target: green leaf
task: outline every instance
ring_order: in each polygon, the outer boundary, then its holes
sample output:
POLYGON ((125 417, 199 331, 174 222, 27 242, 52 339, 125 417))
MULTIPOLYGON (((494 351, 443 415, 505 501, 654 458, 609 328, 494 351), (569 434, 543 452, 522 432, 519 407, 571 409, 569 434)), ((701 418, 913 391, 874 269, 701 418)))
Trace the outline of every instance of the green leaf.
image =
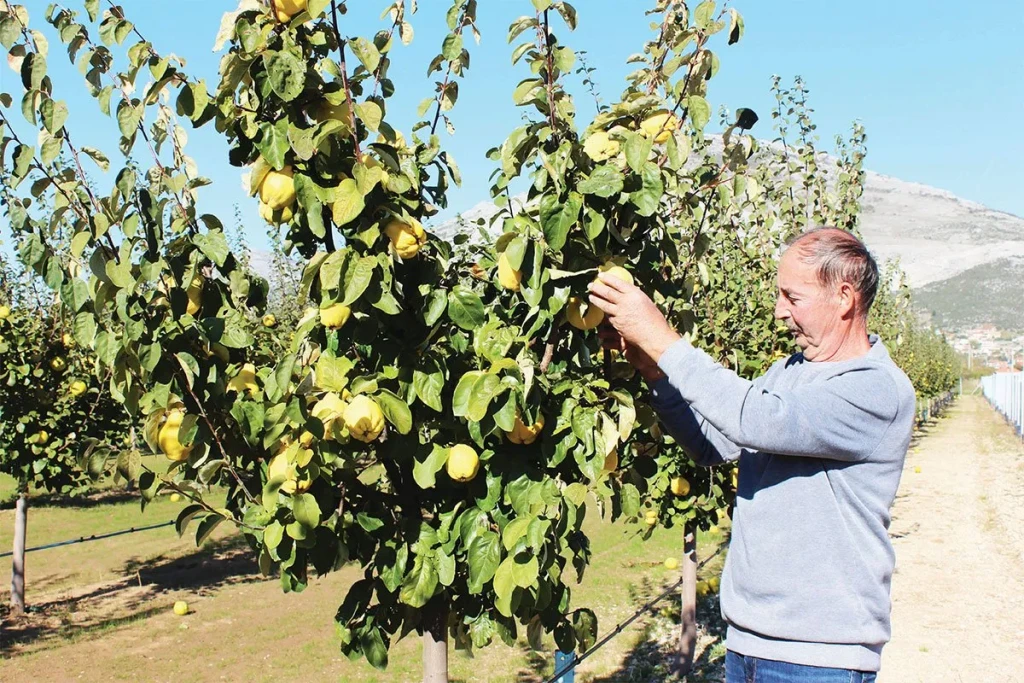
POLYGON ((433 596, 438 584, 438 576, 435 566, 427 557, 417 554, 412 568, 404 577, 399 594, 399 600, 409 606, 415 608, 423 607, 433 596))
POLYGON ((583 196, 576 192, 570 192, 564 204, 560 204, 557 197, 552 194, 545 194, 542 198, 540 204, 540 216, 545 238, 551 248, 560 251, 565 244, 571 228, 576 224, 583 201, 583 196))
POLYGON ((589 609, 578 609, 573 614, 572 621, 580 653, 588 650, 593 646, 597 638, 597 618, 593 611, 589 609))
POLYGON ((374 132, 378 132, 383 117, 383 113, 379 105, 376 102, 370 101, 359 103, 354 106, 355 113, 368 129, 374 132))
POLYGON ((109 169, 110 163, 108 157, 99 150, 85 145, 80 151, 88 156, 98 165, 101 170, 106 171, 109 169))
POLYGON ((272 89, 283 102, 290 102, 301 94, 305 85, 306 71, 305 63, 296 56, 289 52, 282 51, 265 53, 263 59, 268 75, 268 80, 272 89))
POLYGON ((716 3, 712 0, 705 0, 694 9, 694 23, 696 27, 702 30, 707 29, 713 21, 716 3))
POLYGON ((375 626, 365 628, 362 632, 359 640, 361 649, 368 662, 377 669, 382 670, 386 669, 388 664, 388 652, 387 647, 384 643, 379 628, 375 626))
POLYGON ((595 168, 588 178, 578 184, 577 189, 584 194, 592 194, 605 198, 613 197, 622 191, 624 184, 624 179, 622 173, 612 166, 604 164, 595 168))
POLYGON ((637 208, 637 214, 646 217, 654 215, 659 206, 664 189, 659 166, 651 161, 644 165, 642 172, 642 188, 630 194, 630 200, 637 208))
POLYGON ((372 256, 363 256, 350 267, 346 268, 343 277, 344 297, 342 303, 346 305, 351 305, 364 293, 372 281, 375 269, 378 263, 377 259, 372 256))
POLYGON ((371 73, 376 70, 380 62, 381 56, 375 45, 364 37, 358 37, 347 42, 353 52, 365 68, 371 73))
POLYGON ((304 493, 295 497, 293 501, 293 513, 296 521, 308 528, 313 529, 319 526, 321 518, 321 511, 317 502, 314 496, 308 493, 304 493))
POLYGON ((520 539, 525 536, 530 525, 535 518, 532 514, 518 517, 507 524, 502 532, 502 543, 507 551, 512 551, 520 539))
POLYGON ((580 507, 586 501, 587 489, 585 484, 578 482, 574 482, 566 487, 562 493, 563 497, 573 503, 576 507, 580 507))
MULTIPOLYGON (((175 527, 179 538, 183 535, 189 523, 199 514, 205 511, 206 508, 197 504, 191 504, 184 507, 179 513, 175 522, 175 527)), ((134 477, 128 477, 132 469, 126 464, 125 471, 122 476, 129 480, 134 480, 134 477)))
POLYGON ((337 357, 329 351, 318 358, 315 370, 315 385, 327 391, 341 392, 348 386, 348 374, 355 365, 348 357, 337 357))
POLYGON ((454 392, 452 404, 453 414, 457 417, 465 417, 472 421, 480 421, 486 416, 488 407, 492 399, 501 389, 501 381, 497 375, 479 371, 471 371, 464 374, 460 380, 454 392))
POLYGON ((196 531, 195 541, 197 546, 202 545, 209 537, 219 524, 225 520, 225 517, 219 514, 210 514, 201 521, 196 531))
POLYGON ((653 139, 637 133, 630 133, 626 139, 624 145, 624 151, 627 162, 634 172, 640 173, 646 164, 653 146, 653 139))
POLYGON ((447 35, 443 42, 441 55, 447 60, 452 61, 458 59, 461 55, 463 47, 463 42, 461 33, 452 33, 447 35))
POLYGON ((335 224, 340 228, 355 220, 361 213, 365 207, 364 198, 356 181, 351 178, 345 178, 336 189, 337 198, 332 205, 332 217, 335 224))
POLYGON ((230 248, 225 235, 222 230, 212 230, 205 233, 196 235, 193 239, 194 243, 198 246, 202 253, 212 261, 219 267, 223 267, 230 252, 230 248))
POLYGON ((744 31, 744 22, 742 17, 736 9, 730 7, 730 22, 728 44, 731 45, 737 42, 743 37, 744 31))
POLYGON ((56 101, 48 98, 43 100, 40 109, 45 129, 55 136, 62 129, 68 117, 68 109, 66 103, 62 101, 56 101))
POLYGON ((255 143, 263 158, 277 170, 282 170, 286 165, 286 156, 292 146, 288 137, 288 125, 286 120, 282 119, 275 124, 268 122, 262 123, 259 128, 261 135, 255 143))
POLYGON ((468 331, 473 331, 484 324, 486 317, 483 302, 477 294, 464 285, 457 285, 448 295, 448 311, 450 319, 459 327, 468 331))
POLYGON ((426 405, 436 411, 443 412, 441 397, 444 386, 444 377, 436 362, 432 359, 426 359, 413 369, 413 386, 417 396, 426 405))
POLYGON ((136 133, 143 119, 144 112, 142 106, 134 106, 125 100, 122 100, 118 106, 117 111, 117 118, 120 132, 124 138, 132 138, 136 133))
POLYGON ((687 114, 693 128, 697 131, 701 131, 707 124, 710 120, 711 114, 711 109, 709 104, 706 99, 699 95, 692 95, 687 98, 687 114))
POLYGON ((412 428, 412 416, 411 411, 407 403, 392 392, 383 389, 374 397, 388 421, 402 434, 408 434, 412 428))
POLYGON ((433 488, 436 483, 436 475, 445 465, 447 460, 449 449, 439 446, 433 443, 431 451, 423 461, 414 457, 413 470, 413 477, 419 487, 423 489, 428 489, 433 488))
POLYGON ((469 545, 467 555, 467 561, 469 573, 467 585, 468 591, 472 594, 482 593, 484 585, 494 577, 501 558, 500 540, 497 534, 489 530, 484 530, 472 539, 469 545))

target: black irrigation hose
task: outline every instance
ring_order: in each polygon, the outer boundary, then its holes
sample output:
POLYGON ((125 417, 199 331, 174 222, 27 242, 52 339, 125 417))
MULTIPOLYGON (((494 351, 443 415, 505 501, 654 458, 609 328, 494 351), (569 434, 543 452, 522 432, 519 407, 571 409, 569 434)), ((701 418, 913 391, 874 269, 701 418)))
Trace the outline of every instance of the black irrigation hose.
MULTIPOLYGON (((597 642, 593 646, 562 669, 554 673, 545 683, 555 683, 564 675, 575 668, 583 661, 620 633, 625 628, 659 602, 677 589, 683 582, 685 578, 681 578, 661 594, 647 603, 625 621, 620 623, 610 632, 597 642)), ((715 552, 698 565, 698 570, 704 566, 720 553, 723 546, 719 545, 715 552)))
MULTIPOLYGON (((95 535, 33 547, 25 549, 25 553, 34 551, 87 542, 148 530, 174 525, 175 521, 171 520, 163 523, 137 528, 133 527, 129 529, 103 534, 95 535)), ((8 552, 0 553, 0 558, 12 556, 13 552, 8 552)))

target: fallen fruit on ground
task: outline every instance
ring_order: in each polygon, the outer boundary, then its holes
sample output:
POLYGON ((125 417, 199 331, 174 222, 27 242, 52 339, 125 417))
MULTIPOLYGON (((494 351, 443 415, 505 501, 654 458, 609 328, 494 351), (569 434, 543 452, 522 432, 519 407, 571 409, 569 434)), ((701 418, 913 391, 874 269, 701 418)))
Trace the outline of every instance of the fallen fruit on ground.
POLYGON ((679 560, 675 557, 669 557, 664 561, 664 565, 666 569, 671 570, 676 570, 679 566, 679 560))
POLYGON ((173 613, 179 616, 183 616, 187 614, 189 610, 188 604, 184 601, 176 601, 173 606, 173 613))

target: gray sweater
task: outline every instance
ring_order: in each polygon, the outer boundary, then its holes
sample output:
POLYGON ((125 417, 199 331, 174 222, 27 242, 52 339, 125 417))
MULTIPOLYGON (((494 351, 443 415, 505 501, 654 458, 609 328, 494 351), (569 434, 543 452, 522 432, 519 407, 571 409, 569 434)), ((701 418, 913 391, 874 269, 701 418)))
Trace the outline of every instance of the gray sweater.
POLYGON ((741 654, 807 665, 878 671, 883 645, 890 639, 890 584, 895 558, 887 531, 914 420, 915 394, 910 381, 891 359, 883 343, 872 334, 870 352, 859 358, 835 362, 809 362, 800 353, 774 363, 764 376, 748 382, 682 340, 670 347, 658 362, 667 377, 652 386, 652 403, 666 428, 697 464, 708 466, 739 460, 739 482, 730 546, 721 583, 721 611, 728 625, 727 647, 741 654))

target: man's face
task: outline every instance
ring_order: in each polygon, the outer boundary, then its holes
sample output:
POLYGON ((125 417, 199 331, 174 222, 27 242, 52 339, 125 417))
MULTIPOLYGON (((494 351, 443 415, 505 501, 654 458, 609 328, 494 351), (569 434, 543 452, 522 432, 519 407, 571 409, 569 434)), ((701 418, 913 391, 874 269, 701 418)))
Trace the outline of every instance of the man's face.
POLYGON ((778 286, 779 292, 775 309, 775 317, 785 323, 808 360, 814 360, 830 335, 840 317, 841 300, 818 280, 816 268, 803 262, 800 258, 796 248, 791 248, 784 253, 780 261, 778 272, 778 286))

